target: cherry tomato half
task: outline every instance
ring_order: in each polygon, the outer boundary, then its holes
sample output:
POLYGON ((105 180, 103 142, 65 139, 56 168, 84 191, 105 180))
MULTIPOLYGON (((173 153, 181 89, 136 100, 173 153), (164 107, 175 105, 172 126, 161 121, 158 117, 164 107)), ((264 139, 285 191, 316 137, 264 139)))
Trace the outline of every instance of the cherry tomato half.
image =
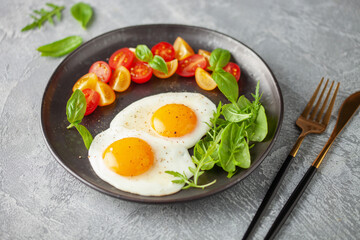
POLYGON ((209 65, 210 60, 211 52, 201 49, 199 49, 198 52, 198 54, 204 56, 206 58, 208 66, 210 66, 210 63, 209 65))
POLYGON ((109 66, 114 70, 119 67, 122 66, 126 67, 128 70, 131 65, 133 61, 135 56, 133 52, 132 52, 127 48, 123 48, 118 50, 112 54, 109 60, 109 66))
POLYGON ((207 61, 206 61, 205 57, 198 54, 196 54, 191 56, 190 56, 178 62, 178 68, 176 72, 176 73, 184 77, 191 77, 195 75, 195 72, 198 67, 205 69, 207 65, 207 61))
POLYGON ((147 63, 141 62, 137 62, 132 65, 130 69, 130 73, 132 81, 133 81, 140 84, 149 81, 152 76, 152 69, 147 63))
POLYGON ((112 88, 107 84, 98 80, 98 77, 93 73, 88 73, 83 76, 75 83, 73 87, 73 92, 77 89, 83 90, 88 88, 93 90, 97 92, 100 95, 99 106, 105 106, 110 104, 114 102, 116 97, 116 96, 112 88))
POLYGON ((194 51, 186 41, 180 37, 179 38, 178 36, 173 45, 174 47, 175 52, 175 56, 179 61, 184 59, 192 55, 194 55, 194 51))
POLYGON ((168 78, 175 74, 176 71, 178 67, 178 60, 176 59, 166 62, 166 64, 168 69, 168 73, 166 74, 160 71, 153 69, 153 74, 157 77, 163 79, 168 78))
POLYGON ((236 79, 238 81, 239 81, 241 73, 240 67, 236 64, 232 62, 229 62, 223 69, 227 72, 231 73, 236 79))
POLYGON ((165 61, 166 62, 173 60, 175 57, 175 52, 174 47, 169 43, 165 42, 161 42, 157 44, 151 49, 153 55, 158 55, 162 57, 165 61))
POLYGON ((87 89, 82 90, 85 96, 87 105, 86 107, 86 111, 84 115, 86 116, 92 113, 97 107, 99 103, 100 97, 99 93, 91 89, 87 88, 87 89))
POLYGON ((90 68, 89 73, 91 73, 91 72, 96 74, 99 80, 100 80, 103 82, 107 83, 110 79, 112 72, 109 65, 106 62, 102 61, 98 61, 94 63, 93 63, 91 67, 90 68))

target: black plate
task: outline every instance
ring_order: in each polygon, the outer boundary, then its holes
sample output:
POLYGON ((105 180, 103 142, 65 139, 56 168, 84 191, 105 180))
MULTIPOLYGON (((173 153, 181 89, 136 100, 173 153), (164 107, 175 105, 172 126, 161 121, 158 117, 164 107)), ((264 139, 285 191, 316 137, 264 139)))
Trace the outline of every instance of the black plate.
MULTIPOLYGON (((269 152, 278 135, 283 116, 283 104, 281 92, 277 82, 270 69, 256 53, 240 42, 226 35, 207 29, 198 27, 179 25, 159 24, 161 25, 146 25, 123 28, 106 33, 87 42, 63 60, 50 79, 43 96, 41 114, 41 120, 44 136, 49 148, 59 163, 73 175, 89 186, 99 191, 118 198, 140 202, 162 203, 171 202, 180 202, 202 198, 222 191, 239 182, 253 171, 263 160, 269 152), (242 71, 239 83, 240 94, 245 94, 248 98, 252 99, 250 94, 254 92, 257 81, 260 81, 263 94, 262 100, 269 122, 270 131, 265 142, 260 143, 251 149, 252 164, 249 169, 240 171, 230 179, 226 178, 226 173, 217 168, 204 174, 204 182, 217 178, 217 183, 203 190, 197 189, 184 190, 172 195, 160 197, 152 197, 136 195, 119 190, 99 178, 93 170, 87 158, 87 151, 80 136, 75 129, 67 130, 66 103, 72 92, 73 85, 82 75, 86 74, 92 63, 99 60, 107 61, 111 54, 118 49, 125 47, 135 47, 139 44, 145 44, 150 47, 161 41, 173 43, 177 36, 184 38, 196 52, 200 48, 210 51, 216 48, 228 49, 231 53, 234 61, 239 65, 242 71)), ((153 79, 147 83, 140 85, 132 83, 129 89, 123 93, 117 93, 117 100, 109 106, 97 108, 95 112, 88 117, 84 118, 83 123, 94 136, 109 127, 110 122, 116 114, 131 103, 141 98, 159 93, 172 91, 179 92, 198 92, 208 97, 216 104, 220 101, 225 102, 223 95, 217 90, 208 92, 199 88, 193 78, 183 78, 175 74, 171 78, 163 80, 153 79)))

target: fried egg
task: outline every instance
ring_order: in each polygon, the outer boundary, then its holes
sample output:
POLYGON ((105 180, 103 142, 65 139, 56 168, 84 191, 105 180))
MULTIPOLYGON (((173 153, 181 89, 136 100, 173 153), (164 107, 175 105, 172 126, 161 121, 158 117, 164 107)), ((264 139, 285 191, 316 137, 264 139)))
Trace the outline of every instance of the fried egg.
POLYGON ((170 142, 153 136, 143 132, 119 127, 115 128, 110 128, 99 134, 95 137, 89 149, 89 158, 91 165, 95 172, 100 178, 121 190, 132 193, 147 196, 159 196, 171 194, 179 191, 184 185, 171 182, 175 179, 172 175, 165 173, 165 171, 175 171, 186 174, 189 177, 193 176, 188 167, 195 167, 192 161, 188 151, 185 147, 170 142))
POLYGON ((177 92, 169 92, 146 97, 131 104, 117 114, 110 124, 110 128, 116 128, 123 127, 129 129, 134 129, 145 132, 160 139, 164 139, 173 143, 189 148, 193 147, 207 132, 209 128, 208 124, 217 106, 207 98, 199 93, 177 92))

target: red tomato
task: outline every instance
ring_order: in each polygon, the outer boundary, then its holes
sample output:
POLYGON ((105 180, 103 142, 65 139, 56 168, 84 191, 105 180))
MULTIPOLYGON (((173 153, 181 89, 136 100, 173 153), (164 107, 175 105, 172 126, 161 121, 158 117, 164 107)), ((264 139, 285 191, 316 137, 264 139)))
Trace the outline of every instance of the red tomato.
POLYGON ((231 73, 236 79, 238 81, 239 81, 241 73, 241 71, 238 65, 232 62, 229 62, 223 69, 227 72, 231 73))
POLYGON ((94 63, 93 63, 91 67, 90 68, 89 73, 94 73, 97 75, 98 79, 102 81, 103 82, 107 83, 109 81, 112 74, 112 72, 109 65, 106 62, 102 61, 98 61, 94 63))
POLYGON ((141 62, 136 62, 131 66, 130 71, 132 81, 133 81, 140 84, 149 81, 152 76, 152 69, 147 63, 141 62))
POLYGON ((84 115, 86 116, 92 113, 97 107, 99 103, 100 97, 99 93, 91 89, 87 88, 88 89, 84 89, 83 92, 85 96, 87 104, 86 109, 86 111, 84 115))
POLYGON ((175 52, 174 47, 169 43, 165 42, 161 42, 157 44, 151 49, 153 55, 158 55, 162 57, 165 61, 166 62, 173 60, 175 57, 175 52))
POLYGON ((176 72, 176 73, 184 77, 191 77, 195 75, 195 72, 198 67, 205 69, 207 65, 207 62, 205 57, 198 54, 197 54, 190 56, 178 62, 178 68, 176 72))
POLYGON ((126 67, 128 70, 131 65, 135 57, 134 53, 132 52, 127 48, 123 48, 118 50, 112 54, 109 60, 109 64, 112 69, 114 70, 119 67, 122 66, 126 67))

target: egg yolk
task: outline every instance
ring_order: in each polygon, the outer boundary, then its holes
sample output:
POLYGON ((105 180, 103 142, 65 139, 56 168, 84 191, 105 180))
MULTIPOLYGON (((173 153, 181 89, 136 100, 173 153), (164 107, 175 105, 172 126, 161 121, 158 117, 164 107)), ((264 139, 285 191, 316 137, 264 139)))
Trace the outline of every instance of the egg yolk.
POLYGON ((193 110, 186 106, 182 104, 167 104, 157 110, 153 115, 151 121, 152 128, 159 134, 166 137, 180 137, 192 132, 195 128, 197 124, 197 117, 193 110))
POLYGON ((106 148, 103 154, 103 159, 105 164, 109 169, 118 174, 124 176, 136 176, 141 174, 145 172, 153 165, 154 159, 154 155, 152 151, 151 147, 148 143, 141 139, 133 137, 124 138, 114 142, 106 148))

